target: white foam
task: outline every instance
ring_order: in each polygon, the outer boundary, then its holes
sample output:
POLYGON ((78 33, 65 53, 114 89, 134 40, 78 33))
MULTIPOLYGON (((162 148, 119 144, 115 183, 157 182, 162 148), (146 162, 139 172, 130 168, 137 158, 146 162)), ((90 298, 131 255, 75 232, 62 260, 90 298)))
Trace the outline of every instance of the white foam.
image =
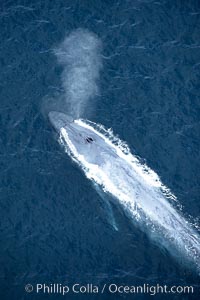
POLYGON ((152 237, 160 242, 170 251, 174 254, 173 247, 183 254, 199 268, 200 266, 200 259, 199 255, 200 247, 200 239, 190 223, 170 204, 169 199, 176 200, 175 196, 161 181, 158 175, 145 164, 141 163, 140 159, 131 153, 128 146, 113 134, 112 130, 107 130, 101 125, 96 124, 89 121, 79 119, 74 122, 84 128, 92 131, 104 140, 109 149, 118 155, 114 157, 112 156, 104 160, 106 162, 101 165, 89 163, 85 157, 79 154, 74 146, 71 142, 65 128, 61 128, 61 140, 64 145, 67 152, 72 158, 82 168, 88 179, 92 180, 103 188, 104 192, 108 192, 118 199, 132 218, 136 221, 142 229, 148 227, 149 233, 152 237))

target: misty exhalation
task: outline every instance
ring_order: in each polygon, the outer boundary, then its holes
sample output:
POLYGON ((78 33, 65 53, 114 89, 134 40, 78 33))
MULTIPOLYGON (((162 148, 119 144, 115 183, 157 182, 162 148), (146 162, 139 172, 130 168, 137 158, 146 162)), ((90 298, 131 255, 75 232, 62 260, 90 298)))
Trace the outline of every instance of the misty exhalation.
POLYGON ((101 57, 101 41, 95 34, 83 29, 78 29, 67 35, 62 43, 56 48, 55 53, 59 63, 63 66, 62 77, 63 97, 68 114, 75 118, 83 117, 88 105, 94 107, 95 105, 95 97, 98 92, 98 82, 100 70, 102 66, 101 57))

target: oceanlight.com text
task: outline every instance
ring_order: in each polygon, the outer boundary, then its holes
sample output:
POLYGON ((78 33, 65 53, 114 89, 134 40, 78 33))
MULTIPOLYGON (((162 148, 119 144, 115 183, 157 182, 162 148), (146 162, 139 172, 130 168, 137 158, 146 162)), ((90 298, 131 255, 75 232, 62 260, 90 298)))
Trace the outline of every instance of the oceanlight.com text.
POLYGON ((119 285, 114 283, 108 284, 96 285, 91 283, 83 284, 75 283, 71 285, 67 285, 58 283, 53 283, 49 284, 43 283, 38 283, 34 285, 30 284, 25 285, 25 290, 27 293, 46 294, 57 294, 64 295, 72 293, 75 294, 101 294, 105 293, 116 294, 147 294, 153 296, 157 294, 194 294, 194 286, 175 286, 177 285, 172 286, 156 284, 156 285, 145 284, 141 285, 119 285))

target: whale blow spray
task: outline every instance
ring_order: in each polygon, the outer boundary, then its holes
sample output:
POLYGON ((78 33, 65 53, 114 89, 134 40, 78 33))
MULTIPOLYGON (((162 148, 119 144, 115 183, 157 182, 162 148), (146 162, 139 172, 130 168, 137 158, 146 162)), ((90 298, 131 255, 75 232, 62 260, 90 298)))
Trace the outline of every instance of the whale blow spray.
MULTIPOLYGON (((101 42, 95 34, 83 29, 77 29, 67 36, 57 49, 55 51, 58 61, 62 65, 63 69, 62 76, 62 84, 64 92, 64 98, 67 105, 67 113, 71 115, 74 119, 75 118, 83 117, 85 110, 88 106, 88 101, 93 98, 98 94, 98 87, 97 83, 102 65, 100 53, 101 53, 101 42)), ((94 107, 94 102, 93 104, 92 107, 94 107)))

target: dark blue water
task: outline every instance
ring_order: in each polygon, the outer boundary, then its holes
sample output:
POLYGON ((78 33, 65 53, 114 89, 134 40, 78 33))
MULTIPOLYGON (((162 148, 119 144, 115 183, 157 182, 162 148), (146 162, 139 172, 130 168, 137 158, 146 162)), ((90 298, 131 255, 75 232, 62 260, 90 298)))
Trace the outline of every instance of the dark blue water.
MULTIPOLYGON (((184 216, 199 224, 200 205, 199 201, 200 159, 200 107, 199 103, 200 47, 200 2, 195 0, 127 1, 7 1, 1 1, 0 24, 1 31, 0 78, 0 214, 1 225, 0 272, 1 299, 56 299, 60 298, 77 299, 150 299, 150 295, 113 294, 72 294, 68 295, 25 293, 24 286, 28 283, 34 285, 38 283, 57 283, 66 284, 81 283, 131 285, 149 284, 186 285, 194 285, 194 294, 166 295, 167 299, 199 299, 199 278, 195 271, 177 261, 165 250, 157 246, 143 233, 133 225, 117 202, 111 201, 112 208, 119 231, 114 230, 108 219, 105 205, 97 192, 81 171, 62 150, 56 140, 52 128, 44 114, 42 107, 43 99, 54 96, 61 88, 60 75, 62 71, 51 51, 73 30, 80 27, 96 33, 103 42, 103 66, 99 82, 100 93, 96 96, 95 102, 90 119, 113 129, 116 134, 128 143, 132 151, 145 159, 149 166, 159 174, 163 182, 175 193, 183 207, 184 216)), ((163 294, 155 295, 156 299, 163 299, 163 294)), ((83 117, 88 117, 87 111, 83 117)))

